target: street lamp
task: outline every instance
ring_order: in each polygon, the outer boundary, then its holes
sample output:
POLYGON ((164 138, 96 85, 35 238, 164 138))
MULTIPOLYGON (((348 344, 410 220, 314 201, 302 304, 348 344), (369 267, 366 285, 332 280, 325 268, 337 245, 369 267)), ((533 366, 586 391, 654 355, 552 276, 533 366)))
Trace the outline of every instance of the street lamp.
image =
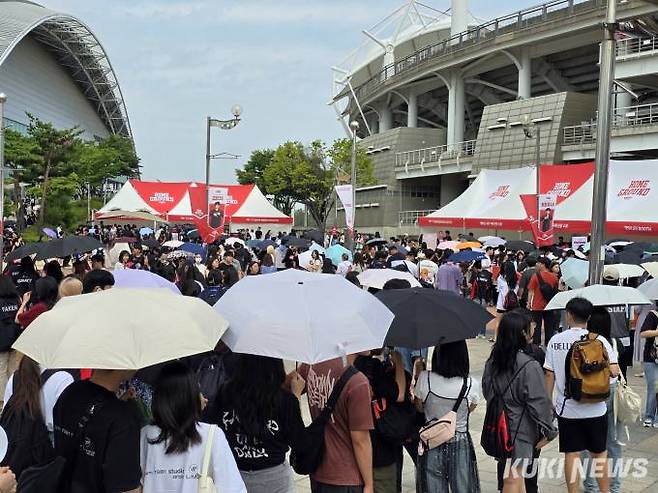
POLYGON ((350 124, 350 128, 352 132, 352 143, 351 166, 352 201, 352 211, 351 215, 352 223, 352 250, 355 251, 356 247, 355 225, 356 211, 356 193, 357 159, 357 134, 359 127, 358 121, 352 121, 350 124))
POLYGON ((537 218, 539 221, 540 215, 539 205, 540 183, 540 151, 541 133, 539 125, 536 123, 531 123, 528 115, 524 115, 521 120, 525 137, 529 139, 535 139, 535 155, 534 164, 536 171, 536 183, 537 205, 537 218))
POLYGON ((211 153, 211 128, 216 127, 223 130, 229 130, 234 128, 241 121, 240 117, 242 113, 242 107, 236 104, 232 107, 231 111, 234 117, 229 120, 222 120, 214 119, 208 115, 207 120, 207 131, 206 154, 206 174, 205 178, 206 190, 206 208, 208 207, 209 201, 210 168, 210 163, 213 156, 211 153))
POLYGON ((0 93, 0 272, 3 268, 4 250, 4 166, 5 162, 4 158, 5 138, 4 111, 4 106, 7 100, 5 93, 0 93))

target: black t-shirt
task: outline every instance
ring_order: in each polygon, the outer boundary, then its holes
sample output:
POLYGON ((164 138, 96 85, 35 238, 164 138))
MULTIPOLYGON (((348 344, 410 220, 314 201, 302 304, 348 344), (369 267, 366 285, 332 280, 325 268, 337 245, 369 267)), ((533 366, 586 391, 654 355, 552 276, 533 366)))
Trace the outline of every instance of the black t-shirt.
POLYGON ((235 458, 239 471, 251 471, 260 470, 277 466, 283 463, 290 447, 301 454, 308 448, 308 438, 302 418, 298 399, 288 391, 281 390, 279 394, 279 403, 275 408, 274 415, 267 420, 267 427, 258 437, 247 434, 243 428, 230 400, 230 396, 220 393, 212 408, 208 409, 206 421, 219 425, 223 430, 235 458))
POLYGON ((78 381, 66 388, 59 398, 53 410, 55 452, 67 459, 67 464, 74 464, 71 493, 111 493, 128 491, 139 487, 141 480, 140 453, 140 431, 136 416, 129 404, 120 400, 110 391, 90 381, 78 381), (95 403, 99 406, 88 423, 79 444, 74 441, 76 431, 82 418, 95 403))
POLYGON ((483 300, 489 300, 489 291, 492 285, 492 272, 483 269, 478 272, 475 278, 476 288, 476 299, 483 300))
MULTIPOLYGON (((654 348, 655 344, 655 336, 650 338, 646 338, 645 342, 643 358, 644 362, 648 362, 655 363, 656 361, 655 357, 656 353, 654 348)), ((643 324, 640 333, 648 330, 655 330, 658 326, 658 318, 653 311, 647 315, 643 324)))
POLYGON ((11 346, 19 334, 20 327, 15 323, 15 317, 20 305, 20 299, 18 298, 7 297, 7 298, 0 297, 0 352, 9 351, 11 350, 11 346))
POLYGON ((20 272, 14 280, 15 285, 18 292, 21 297, 26 293, 32 289, 33 284, 38 278, 38 274, 32 273, 20 272))

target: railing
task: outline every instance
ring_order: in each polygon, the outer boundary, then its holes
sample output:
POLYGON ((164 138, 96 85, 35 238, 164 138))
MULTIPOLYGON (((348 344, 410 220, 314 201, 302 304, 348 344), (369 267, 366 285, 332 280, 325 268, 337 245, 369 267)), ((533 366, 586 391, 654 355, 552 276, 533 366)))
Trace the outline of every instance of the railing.
MULTIPOLYGON (((654 103, 627 107, 616 108, 611 122, 612 128, 624 128, 648 125, 658 125, 658 103, 654 103)), ((596 141, 596 121, 591 122, 585 122, 579 125, 565 127, 563 130, 563 145, 574 145, 591 144, 596 141)))
POLYGON ((649 55, 658 51, 658 38, 654 37, 649 38, 634 38, 618 40, 616 43, 616 57, 619 59, 639 57, 645 55, 649 55))
POLYGON ((438 43, 427 46, 393 63, 382 68, 380 72, 355 89, 357 98, 361 99, 369 95, 391 78, 404 73, 434 58, 485 42, 489 42, 498 35, 526 28, 533 27, 540 23, 551 21, 549 15, 562 11, 567 14, 572 15, 575 5, 583 5, 588 4, 595 8, 603 5, 604 0, 553 0, 553 1, 526 9, 494 19, 460 33, 438 43))
POLYGON ((419 218, 424 217, 435 212, 435 209, 431 210, 404 211, 399 211, 399 222, 400 226, 407 225, 416 225, 419 218))
POLYGON ((423 166, 427 163, 440 162, 445 159, 459 159, 462 157, 472 156, 475 152, 476 140, 470 140, 457 143, 453 145, 444 145, 402 152, 396 154, 396 168, 404 168, 407 172, 410 166, 423 166))

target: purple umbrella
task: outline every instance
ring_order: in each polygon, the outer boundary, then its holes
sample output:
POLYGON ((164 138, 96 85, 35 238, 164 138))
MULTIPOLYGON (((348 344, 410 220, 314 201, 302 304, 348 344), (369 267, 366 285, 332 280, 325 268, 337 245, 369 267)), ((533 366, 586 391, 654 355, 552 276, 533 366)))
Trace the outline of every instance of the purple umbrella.
POLYGON ((42 232, 46 235, 51 238, 57 238, 58 236, 56 232, 52 229, 46 227, 42 229, 42 232))
POLYGON ((115 288, 166 288, 177 294, 181 294, 179 289, 175 284, 160 276, 151 272, 143 270, 123 269, 113 270, 115 282, 115 288))

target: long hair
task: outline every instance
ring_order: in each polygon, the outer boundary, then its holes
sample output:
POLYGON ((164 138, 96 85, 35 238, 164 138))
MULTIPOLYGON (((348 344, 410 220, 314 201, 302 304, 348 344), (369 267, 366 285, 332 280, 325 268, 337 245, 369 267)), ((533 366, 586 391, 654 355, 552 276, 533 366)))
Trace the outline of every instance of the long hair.
POLYGON ((57 260, 52 260, 44 266, 44 270, 45 276, 49 276, 55 279, 57 283, 60 283, 64 277, 60 264, 57 260))
POLYGON ((19 412, 26 412, 33 419, 43 419, 43 412, 41 408, 41 400, 40 395, 42 384, 40 367, 36 362, 27 356, 23 356, 14 376, 13 385, 12 405, 5 408, 4 412, 9 416, 19 412))
POLYGON ((587 329, 588 331, 602 336, 612 344, 611 329, 611 315, 605 307, 594 307, 590 317, 587 322, 587 329))
POLYGON ((503 262, 502 269, 502 274, 510 290, 514 290, 517 285, 517 274, 516 269, 512 261, 508 261, 503 262))
POLYGON ((191 445, 201 443, 201 437, 197 429, 197 425, 201 414, 201 404, 199 387, 190 369, 181 362, 173 362, 164 366, 160 373, 154 389, 152 403, 153 422, 160 428, 160 434, 154 440, 149 440, 150 444, 166 443, 166 454, 185 453, 191 445))
POLYGON ((435 348, 432 359, 432 372, 437 374, 446 378, 452 378, 456 377, 467 378, 470 372, 470 365, 468 349, 465 341, 462 340, 453 342, 442 344, 435 348))
POLYGON ((493 345, 489 359, 493 373, 499 375, 511 371, 516 363, 516 354, 527 345, 526 336, 530 322, 530 318, 519 312, 512 311, 504 314, 499 323, 496 342, 493 345))
POLYGON ((285 373, 283 360, 264 356, 241 354, 238 357, 237 367, 231 378, 222 389, 221 398, 226 407, 232 407, 236 414, 243 429, 249 436, 258 437, 265 431, 267 422, 277 411, 280 406, 282 392, 281 387, 285 380, 285 373))
POLYGON ((21 259, 20 264, 20 271, 24 274, 36 275, 36 272, 32 258, 28 256, 26 256, 21 259))

